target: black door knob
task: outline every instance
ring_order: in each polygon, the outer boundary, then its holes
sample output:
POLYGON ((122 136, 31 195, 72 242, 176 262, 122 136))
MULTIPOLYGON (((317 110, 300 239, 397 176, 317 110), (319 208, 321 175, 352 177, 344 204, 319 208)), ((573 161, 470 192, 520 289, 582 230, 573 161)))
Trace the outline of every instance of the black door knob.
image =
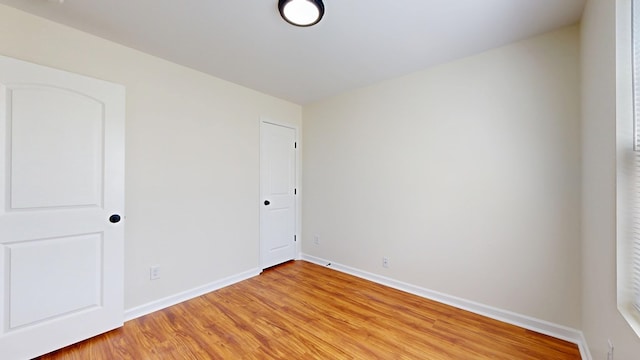
POLYGON ((265 207, 266 206, 270 205, 270 201, 269 200, 265 200, 264 203, 265 207))
POLYGON ((109 217, 109 221, 112 223, 117 223, 121 220, 121 216, 117 214, 114 214, 109 217))

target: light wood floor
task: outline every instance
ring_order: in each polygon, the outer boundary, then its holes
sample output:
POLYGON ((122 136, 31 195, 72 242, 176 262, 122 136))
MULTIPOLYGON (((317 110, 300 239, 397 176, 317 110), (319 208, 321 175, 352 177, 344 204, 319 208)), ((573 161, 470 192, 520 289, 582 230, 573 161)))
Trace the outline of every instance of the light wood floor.
POLYGON ((127 322, 122 328, 41 357, 41 360, 64 359, 92 360, 111 359, 343 359, 504 359, 514 360, 537 359, 581 359, 577 347, 573 344, 447 306, 303 261, 295 261, 267 270, 261 275, 155 313, 127 322))

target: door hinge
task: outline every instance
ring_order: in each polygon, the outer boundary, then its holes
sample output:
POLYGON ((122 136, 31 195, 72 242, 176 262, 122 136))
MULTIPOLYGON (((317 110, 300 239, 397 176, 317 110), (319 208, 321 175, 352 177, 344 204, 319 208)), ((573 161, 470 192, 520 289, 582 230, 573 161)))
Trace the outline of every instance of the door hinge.
POLYGON ((297 195, 297 190, 298 189, 294 188, 294 195, 297 195))
POLYGON ((297 142, 294 142, 294 148, 298 149, 297 148, 297 142))
POLYGON ((297 242, 297 238, 295 234, 294 237, 294 242, 297 242))

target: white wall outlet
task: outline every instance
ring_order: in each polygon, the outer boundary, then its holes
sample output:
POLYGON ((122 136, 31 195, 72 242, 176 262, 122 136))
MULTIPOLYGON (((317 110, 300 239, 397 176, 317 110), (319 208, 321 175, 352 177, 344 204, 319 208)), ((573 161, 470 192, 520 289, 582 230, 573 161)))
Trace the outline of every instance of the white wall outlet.
POLYGON ((155 280, 160 278, 160 267, 159 265, 155 265, 150 267, 150 280, 155 280))
POLYGON ((387 257, 383 257, 382 260, 382 266, 385 268, 389 268, 389 259, 387 257))
POLYGON ((612 342, 609 338, 608 343, 608 347, 607 360, 614 360, 614 347, 612 342))
POLYGON ((313 236, 313 242, 315 245, 319 245, 320 243, 320 236, 316 234, 316 235, 313 236))

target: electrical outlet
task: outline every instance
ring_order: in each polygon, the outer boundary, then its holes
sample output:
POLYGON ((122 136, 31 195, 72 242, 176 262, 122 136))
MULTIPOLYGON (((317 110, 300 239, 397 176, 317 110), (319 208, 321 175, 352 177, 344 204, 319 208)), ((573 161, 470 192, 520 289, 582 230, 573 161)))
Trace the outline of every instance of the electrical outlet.
POLYGON ((313 241, 315 245, 319 245, 320 243, 320 236, 316 234, 315 236, 314 234, 313 241))
POLYGON ((389 268, 389 259, 387 257, 383 257, 382 260, 382 266, 385 268, 389 268))
POLYGON ((160 267, 159 265, 155 265, 150 267, 150 280, 155 280, 160 278, 160 267))
POLYGON ((612 342, 609 338, 608 343, 608 347, 607 360, 614 360, 614 347, 612 342))

